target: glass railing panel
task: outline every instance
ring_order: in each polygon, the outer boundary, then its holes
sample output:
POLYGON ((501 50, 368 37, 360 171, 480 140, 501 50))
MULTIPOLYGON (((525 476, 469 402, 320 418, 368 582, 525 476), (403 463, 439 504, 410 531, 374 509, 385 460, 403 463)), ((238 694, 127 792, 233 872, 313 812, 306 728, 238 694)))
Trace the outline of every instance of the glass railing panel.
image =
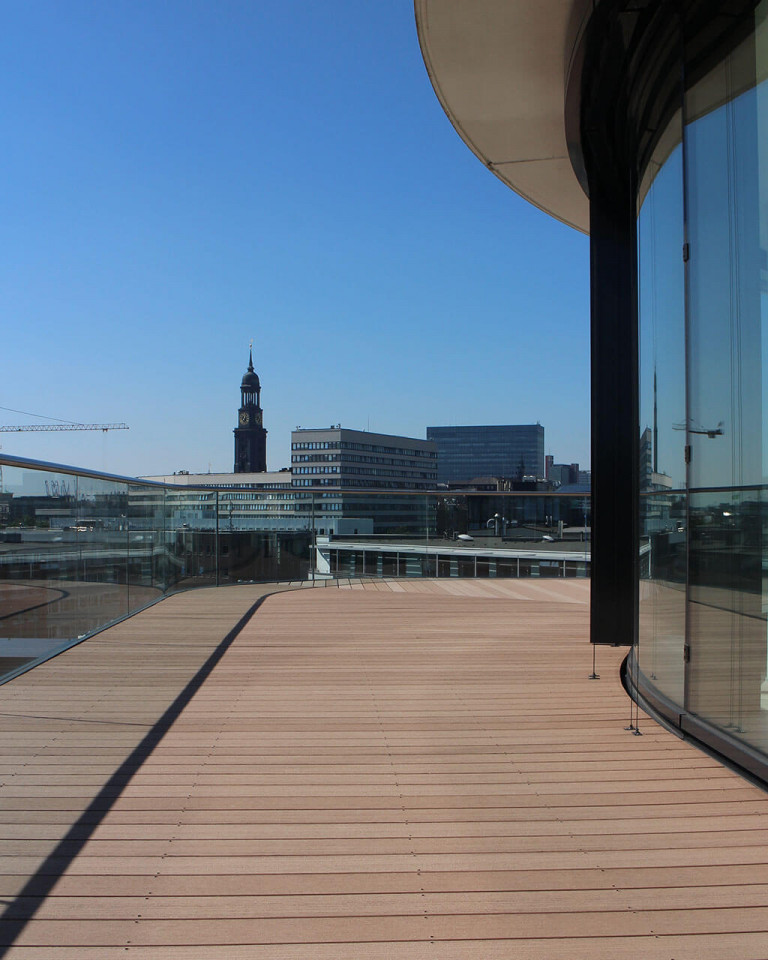
POLYGON ((80 475, 75 478, 77 491, 76 515, 74 519, 79 557, 76 575, 71 582, 71 588, 79 603, 72 620, 62 625, 62 636, 69 636, 75 626, 79 633, 89 633, 103 623, 124 617, 133 609, 157 599, 160 594, 158 590, 142 595, 138 583, 132 597, 131 534, 127 520, 128 508, 127 483, 109 480, 80 475))
MULTIPOLYGON (((217 575, 217 538, 218 504, 216 491, 190 487, 166 488, 162 490, 163 501, 162 522, 162 557, 165 573, 164 581, 166 589, 182 589, 216 584, 217 575)), ((157 515, 155 523, 156 528, 160 527, 161 516, 157 515)))
MULTIPOLYGON (((116 479, 94 478, 58 470, 2 464, 3 489, 0 498, 0 675, 49 655, 67 644, 132 611, 128 579, 126 483, 116 479)), ((134 602, 144 605, 149 599, 136 597, 134 602)))
POLYGON ((0 677, 39 661, 159 599, 170 590, 189 585, 216 583, 218 541, 216 537, 216 491, 173 488, 83 470, 4 456, 0 460, 0 677))
POLYGON ((489 578, 589 576, 589 497, 489 492, 349 491, 193 487, 152 483, 10 457, 0 457, 0 655, 7 670, 36 660, 89 635, 174 590, 217 584, 262 581, 312 581, 315 585, 346 578, 489 578))
POLYGON ((219 584, 258 581, 293 580, 305 580, 310 578, 310 552, 311 534, 309 529, 297 531, 264 531, 248 530, 240 531, 233 529, 219 532, 219 584))
POLYGON ((127 508, 125 512, 128 578, 132 601, 152 595, 162 595, 173 581, 166 540, 165 491, 161 486, 152 486, 136 483, 128 483, 127 508))

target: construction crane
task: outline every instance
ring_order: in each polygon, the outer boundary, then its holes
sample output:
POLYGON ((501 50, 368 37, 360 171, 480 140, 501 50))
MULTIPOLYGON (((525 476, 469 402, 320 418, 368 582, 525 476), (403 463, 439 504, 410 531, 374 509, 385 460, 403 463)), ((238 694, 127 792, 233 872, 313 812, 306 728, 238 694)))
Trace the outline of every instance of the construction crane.
POLYGON ((74 423, 70 424, 46 424, 24 425, 4 425, 0 426, 0 432, 50 432, 69 431, 92 430, 100 430, 104 432, 111 430, 125 430, 129 429, 128 425, 124 423, 109 423, 79 424, 74 423))

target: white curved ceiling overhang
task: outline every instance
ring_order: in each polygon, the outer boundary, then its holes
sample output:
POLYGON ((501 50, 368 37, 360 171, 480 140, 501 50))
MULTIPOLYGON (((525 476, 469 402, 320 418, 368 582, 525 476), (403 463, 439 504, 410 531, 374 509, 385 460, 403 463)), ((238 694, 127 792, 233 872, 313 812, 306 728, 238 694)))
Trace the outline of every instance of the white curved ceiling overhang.
POLYGON ((494 174, 524 198, 556 218, 584 232, 589 232, 588 201, 569 161, 564 120, 565 83, 574 42, 592 2, 570 0, 414 0, 420 46, 430 79, 448 118, 469 147, 494 174))

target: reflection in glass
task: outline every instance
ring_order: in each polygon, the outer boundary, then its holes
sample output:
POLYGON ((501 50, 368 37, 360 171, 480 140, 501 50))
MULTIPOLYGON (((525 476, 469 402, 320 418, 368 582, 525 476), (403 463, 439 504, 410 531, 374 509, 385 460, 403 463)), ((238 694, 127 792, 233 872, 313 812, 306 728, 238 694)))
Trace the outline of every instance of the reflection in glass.
POLYGON ((640 524, 638 658, 641 669, 660 691, 680 704, 684 695, 686 539, 686 499, 681 490, 686 483, 685 446, 685 316, 684 267, 681 254, 684 238, 682 126, 679 111, 660 141, 647 171, 637 223, 638 251, 638 274, 640 465, 640 524))
POLYGON ((639 663, 644 676, 684 712, 768 753, 768 689, 766 685, 766 492, 768 453, 763 441, 768 380, 768 83, 767 2, 757 5, 753 33, 685 92, 685 133, 680 147, 680 116, 674 118, 642 182, 638 220, 638 262, 641 442, 639 663))
POLYGON ((686 107, 690 121, 686 129, 686 173, 691 251, 689 270, 689 387, 690 496, 688 633, 690 648, 687 705, 692 713, 766 750, 768 737, 761 700, 766 671, 766 628, 763 609, 763 551, 761 485, 764 481, 762 439, 764 414, 763 321, 766 193, 768 182, 764 147, 758 139, 766 120, 764 26, 760 28, 688 92, 686 107))
POLYGON ((449 494, 333 493, 333 505, 344 507, 343 533, 333 532, 324 492, 301 491, 300 510, 292 510, 292 492, 155 484, 85 472, 57 473, 36 463, 21 467, 17 458, 2 458, 4 487, 0 494, 0 676, 56 652, 177 589, 227 583, 286 580, 323 585, 334 578, 367 577, 508 578, 522 576, 589 576, 589 495, 449 494))
MULTIPOLYGON (((127 500, 124 482, 16 468, 6 466, 3 471, 2 509, 0 513, 0 608, 2 612, 2 638, 0 642, 0 674, 45 656, 78 636, 86 635, 105 623, 126 615, 132 608, 128 579, 127 500)), ((134 598, 141 606, 158 596, 158 591, 149 589, 146 597, 134 598)))

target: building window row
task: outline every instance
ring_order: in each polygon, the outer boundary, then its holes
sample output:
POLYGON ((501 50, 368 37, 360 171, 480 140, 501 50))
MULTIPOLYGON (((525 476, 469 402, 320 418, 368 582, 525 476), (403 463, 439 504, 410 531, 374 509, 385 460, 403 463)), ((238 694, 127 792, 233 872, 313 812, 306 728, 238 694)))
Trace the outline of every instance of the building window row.
MULTIPOLYGON (((406 482, 390 480, 383 480, 376 479, 376 488, 396 489, 405 490, 423 490, 428 491, 432 489, 431 485, 422 481, 410 480, 406 482)), ((370 480, 341 479, 337 484, 341 487, 363 489, 370 488, 371 484, 370 480)))
POLYGON ((338 449, 340 445, 339 441, 318 441, 314 442, 294 442, 290 445, 292 450, 317 450, 338 449))
POLYGON ((351 454, 343 455, 339 453, 331 454, 294 454, 291 458, 292 463, 308 463, 339 462, 372 463, 405 467, 419 468, 423 466, 423 460, 418 460, 376 456, 368 456, 357 454, 351 454))
POLYGON ((247 493, 225 494, 219 497, 219 502, 225 502, 245 500, 291 500, 294 496, 289 492, 277 494, 271 493, 266 495, 255 492, 247 493))
POLYGON ((410 471, 402 470, 388 470, 377 467, 365 468, 367 467, 353 467, 344 465, 343 470, 344 473, 353 475, 377 477, 381 476, 410 478, 413 477, 436 481, 436 474, 421 472, 415 474, 410 471))
POLYGON ((423 462, 418 460, 407 460, 373 456, 367 456, 351 454, 344 457, 344 462, 366 463, 370 463, 390 465, 418 468, 424 466, 423 462))
MULTIPOLYGON (((319 516, 329 512, 340 512, 344 506, 343 504, 338 502, 334 503, 333 502, 329 503, 322 502, 314 505, 314 512, 316 516, 319 516)), ((305 513, 310 513, 312 510, 312 504, 298 504, 295 511, 305 513)))
POLYGON ((293 473, 296 474, 338 474, 341 468, 338 466, 329 467, 317 466, 311 467, 300 467, 294 468, 293 473))
POLYGON ((337 486, 341 484, 338 479, 334 478, 312 477, 314 478, 302 479, 298 479, 294 480, 294 485, 299 486, 310 486, 333 485, 337 486))
POLYGON ((292 463, 310 462, 319 462, 338 461, 342 459, 340 454, 315 454, 306 454, 292 455, 291 460, 292 463))
POLYGON ((289 511, 293 510, 293 505, 283 504, 252 503, 250 504, 239 504, 229 510, 220 510, 219 512, 228 518, 230 513, 235 516, 245 511, 271 511, 275 512, 284 511, 289 511))
POLYGON ((392 454, 404 456, 412 456, 436 459, 437 455, 436 451, 427 450, 423 450, 416 448, 402 448, 390 447, 379 445, 341 441, 341 449, 365 451, 375 453, 392 454))
POLYGON ((371 444, 367 444, 349 441, 306 441, 304 442, 292 442, 291 449, 295 451, 300 450, 320 450, 337 449, 366 451, 375 453, 392 454, 404 456, 410 456, 423 457, 435 459, 437 455, 436 451, 413 448, 402 448, 371 444))

